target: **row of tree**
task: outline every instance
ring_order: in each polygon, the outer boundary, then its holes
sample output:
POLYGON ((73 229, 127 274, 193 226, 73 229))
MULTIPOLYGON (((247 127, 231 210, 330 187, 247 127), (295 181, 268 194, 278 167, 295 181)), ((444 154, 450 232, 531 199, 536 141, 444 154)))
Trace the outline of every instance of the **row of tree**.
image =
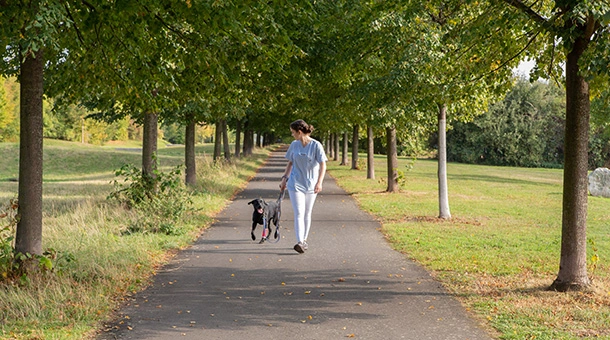
MULTIPOLYGON (((193 129, 200 122, 215 123, 225 139, 228 124, 243 137, 244 152, 251 150, 255 129, 259 136, 285 130, 291 120, 302 117, 330 135, 336 147, 340 135, 352 130, 352 147, 357 150, 359 128, 366 128, 369 142, 375 133, 385 135, 388 147, 388 191, 396 189, 396 140, 437 128, 439 151, 439 216, 450 219, 446 170, 446 121, 467 121, 484 110, 488 102, 510 87, 511 71, 525 56, 537 60, 533 75, 542 75, 566 84, 564 196, 560 269, 552 288, 562 290, 587 286, 589 281, 586 270, 586 186, 590 96, 604 98, 608 75, 610 5, 603 1, 456 0, 442 1, 367 1, 351 0, 281 1, 144 0, 135 2, 31 0, 18 3, 0 1, 0 40, 6 48, 1 51, 0 70, 4 76, 18 75, 21 88, 20 179, 19 194, 21 219, 17 231, 16 251, 41 253, 42 147, 42 94, 52 97, 58 105, 79 104, 97 112, 97 117, 111 122, 130 115, 142 123, 144 133, 143 174, 152 175, 158 121, 179 122, 185 126, 187 179, 194 177, 193 129)), ((242 140, 236 139, 238 151, 242 140)))

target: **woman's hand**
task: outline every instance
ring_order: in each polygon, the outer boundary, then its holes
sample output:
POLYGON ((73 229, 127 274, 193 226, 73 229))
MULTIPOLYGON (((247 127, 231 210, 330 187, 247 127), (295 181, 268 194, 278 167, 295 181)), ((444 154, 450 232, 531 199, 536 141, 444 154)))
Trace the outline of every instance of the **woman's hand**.
POLYGON ((282 176, 281 182, 279 188, 280 186, 280 190, 285 190, 287 181, 287 177, 286 176, 282 176))
POLYGON ((314 193, 316 193, 316 194, 322 191, 322 183, 320 182, 318 182, 315 187, 314 189, 314 193))

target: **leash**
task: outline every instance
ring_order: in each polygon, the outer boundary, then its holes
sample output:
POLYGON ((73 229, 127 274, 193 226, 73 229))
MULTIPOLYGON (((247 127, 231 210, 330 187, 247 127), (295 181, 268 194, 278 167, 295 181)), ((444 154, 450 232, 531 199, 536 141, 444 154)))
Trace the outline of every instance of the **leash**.
MULTIPOLYGON (((281 203, 284 197, 285 193, 285 189, 281 189, 280 192, 277 202, 278 204, 278 225, 274 234, 274 239, 275 240, 271 241, 271 235, 268 235, 267 240, 271 243, 278 243, 281 238, 280 231, 281 227, 280 222, 281 224, 281 203)), ((266 217, 264 217, 263 220, 264 224, 263 227, 267 229, 268 222, 266 217)))

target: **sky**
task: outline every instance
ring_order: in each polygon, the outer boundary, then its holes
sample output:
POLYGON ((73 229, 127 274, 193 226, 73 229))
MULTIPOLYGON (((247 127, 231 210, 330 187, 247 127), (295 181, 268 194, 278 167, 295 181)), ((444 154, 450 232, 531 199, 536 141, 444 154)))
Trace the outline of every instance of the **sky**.
POLYGON ((522 61, 520 64, 513 72, 516 75, 520 75, 529 78, 529 73, 531 69, 535 66, 535 61, 531 60, 527 59, 529 60, 522 61))

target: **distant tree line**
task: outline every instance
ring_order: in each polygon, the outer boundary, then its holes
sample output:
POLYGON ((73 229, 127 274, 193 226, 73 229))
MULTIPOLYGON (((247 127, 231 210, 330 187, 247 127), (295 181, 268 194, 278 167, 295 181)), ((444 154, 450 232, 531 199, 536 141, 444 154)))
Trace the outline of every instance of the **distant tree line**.
MULTIPOLYGON (((502 101, 492 104, 486 112, 469 122, 455 122, 447 134, 447 157, 449 161, 474 164, 529 167, 546 167, 563 168, 564 152, 565 107, 565 90, 552 83, 538 82, 531 83, 524 79, 520 79, 502 101)), ((591 124, 589 146, 589 169, 607 165, 610 158, 610 135, 603 124, 591 124)), ((602 106, 594 106, 592 117, 607 115, 602 106)))
MULTIPOLYGON (((43 104, 43 137, 48 138, 79 142, 97 145, 103 145, 110 141, 142 140, 142 128, 127 116, 111 122, 104 121, 91 116, 92 112, 84 107, 76 105, 55 105, 54 100, 46 98, 43 104)), ((19 85, 14 78, 0 78, 0 118, 0 142, 17 142, 19 138, 19 85)), ((159 136, 172 144, 185 144, 184 127, 174 123, 168 122, 161 125, 159 136)), ((212 142, 213 129, 209 126, 200 126, 196 133, 198 143, 212 142)))

